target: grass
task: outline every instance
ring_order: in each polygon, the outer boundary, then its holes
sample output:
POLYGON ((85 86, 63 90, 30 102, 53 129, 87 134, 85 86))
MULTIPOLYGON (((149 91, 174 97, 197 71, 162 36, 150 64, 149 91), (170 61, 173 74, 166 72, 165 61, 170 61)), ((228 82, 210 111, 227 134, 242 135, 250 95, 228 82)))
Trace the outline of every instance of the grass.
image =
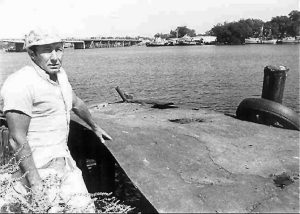
POLYGON ((78 213, 91 212, 91 208, 95 203, 95 213, 126 213, 131 212, 134 208, 123 204, 109 193, 97 193, 86 195, 92 198, 91 204, 89 204, 85 207, 77 208, 71 207, 57 194, 52 202, 50 204, 49 202, 47 193, 50 188, 59 188, 62 181, 57 175, 50 175, 43 180, 43 189, 39 192, 33 192, 29 187, 26 193, 17 192, 15 188, 17 184, 22 178, 26 176, 26 173, 18 178, 12 178, 12 174, 19 170, 19 163, 23 160, 16 161, 16 156, 14 155, 7 163, 0 167, 0 213, 48 213, 52 212, 59 213, 78 213))

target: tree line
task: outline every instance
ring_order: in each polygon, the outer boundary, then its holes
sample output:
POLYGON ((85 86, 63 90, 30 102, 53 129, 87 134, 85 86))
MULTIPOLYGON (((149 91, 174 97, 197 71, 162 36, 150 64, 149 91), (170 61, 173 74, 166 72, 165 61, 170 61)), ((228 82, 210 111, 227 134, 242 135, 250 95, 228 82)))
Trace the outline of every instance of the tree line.
POLYGON ((259 19, 242 19, 236 22, 231 22, 222 24, 218 24, 214 26, 211 30, 207 32, 209 35, 216 36, 218 43, 229 44, 243 44, 246 38, 252 37, 256 38, 261 36, 266 38, 279 39, 290 36, 293 37, 300 35, 300 11, 295 10, 290 12, 288 16, 279 16, 273 17, 270 21, 264 22, 259 19))
POLYGON ((176 38, 180 38, 186 35, 190 36, 191 37, 197 36, 196 35, 196 33, 194 29, 190 29, 186 26, 178 26, 175 30, 171 30, 169 34, 157 33, 153 36, 156 38, 159 37, 163 39, 176 38))
MULTIPOLYGON (((291 36, 294 37, 300 35, 300 11, 293 10, 286 16, 279 16, 273 17, 270 21, 264 22, 259 19, 242 19, 238 21, 220 23, 216 25, 210 30, 205 33, 205 35, 217 36, 217 42, 223 44, 243 44, 246 38, 252 37, 256 38, 261 36, 267 38, 271 38, 278 39, 291 36)), ((180 38, 186 35, 193 37, 197 35, 194 29, 190 29, 186 26, 179 26, 175 30, 171 30, 169 34, 158 33, 153 36, 158 37, 165 39, 174 38, 180 38)))

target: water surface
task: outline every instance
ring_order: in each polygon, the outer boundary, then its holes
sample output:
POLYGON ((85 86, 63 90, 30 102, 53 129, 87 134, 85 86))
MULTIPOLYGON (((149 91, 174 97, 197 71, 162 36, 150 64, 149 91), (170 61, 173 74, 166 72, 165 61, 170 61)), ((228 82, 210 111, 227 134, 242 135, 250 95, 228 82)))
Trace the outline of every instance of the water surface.
MULTIPOLYGON (((203 108, 234 114, 238 105, 243 99, 251 97, 260 97, 263 83, 263 70, 266 65, 285 65, 290 69, 286 80, 283 103, 290 108, 299 113, 299 45, 242 45, 238 46, 219 46, 159 47, 136 47, 89 49, 83 50, 65 49, 63 66, 67 72, 71 83, 77 95, 90 104, 101 102, 114 102, 122 100, 115 90, 116 85, 138 99, 154 99, 189 105, 194 107, 203 108)), ((0 87, 9 74, 19 69, 26 64, 30 64, 30 60, 26 53, 9 53, 1 52, 0 57, 0 87)))

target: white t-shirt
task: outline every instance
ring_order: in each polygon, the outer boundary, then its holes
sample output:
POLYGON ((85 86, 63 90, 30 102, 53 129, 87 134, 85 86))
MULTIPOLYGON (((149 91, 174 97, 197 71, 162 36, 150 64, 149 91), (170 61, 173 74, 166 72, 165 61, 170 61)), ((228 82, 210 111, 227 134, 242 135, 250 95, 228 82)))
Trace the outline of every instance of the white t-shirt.
POLYGON ((24 113, 31 117, 27 137, 28 142, 32 150, 32 156, 37 168, 40 168, 46 164, 54 158, 61 157, 66 157, 71 159, 74 164, 67 146, 67 142, 69 130, 70 116, 70 111, 72 108, 72 89, 67 77, 66 73, 62 67, 57 75, 58 83, 50 80, 48 74, 33 62, 33 66, 26 66, 14 73, 10 75, 4 83, 1 92, 4 103, 3 111, 16 110, 24 113))

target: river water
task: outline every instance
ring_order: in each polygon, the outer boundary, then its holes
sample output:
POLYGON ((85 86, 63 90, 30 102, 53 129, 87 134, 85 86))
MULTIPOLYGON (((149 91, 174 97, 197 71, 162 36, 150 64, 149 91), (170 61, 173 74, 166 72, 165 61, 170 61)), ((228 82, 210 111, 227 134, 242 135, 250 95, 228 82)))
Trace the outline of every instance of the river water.
MULTIPOLYGON (((287 106, 300 114, 299 93, 299 45, 241 45, 239 46, 196 46, 152 47, 137 47, 109 48, 78 50, 70 49, 65 50, 63 65, 68 74, 70 82, 78 96, 90 104, 102 102, 114 102, 122 100, 115 90, 116 85, 128 94, 132 94, 135 99, 153 99, 187 105, 199 108, 205 108, 235 115, 236 108, 243 99, 253 97, 260 97, 263 83, 263 70, 266 65, 285 65, 290 69, 286 80, 283 103, 287 106)), ((30 64, 30 60, 26 53, 12 53, 0 52, 0 88, 9 74, 19 69, 26 64, 30 64)))

